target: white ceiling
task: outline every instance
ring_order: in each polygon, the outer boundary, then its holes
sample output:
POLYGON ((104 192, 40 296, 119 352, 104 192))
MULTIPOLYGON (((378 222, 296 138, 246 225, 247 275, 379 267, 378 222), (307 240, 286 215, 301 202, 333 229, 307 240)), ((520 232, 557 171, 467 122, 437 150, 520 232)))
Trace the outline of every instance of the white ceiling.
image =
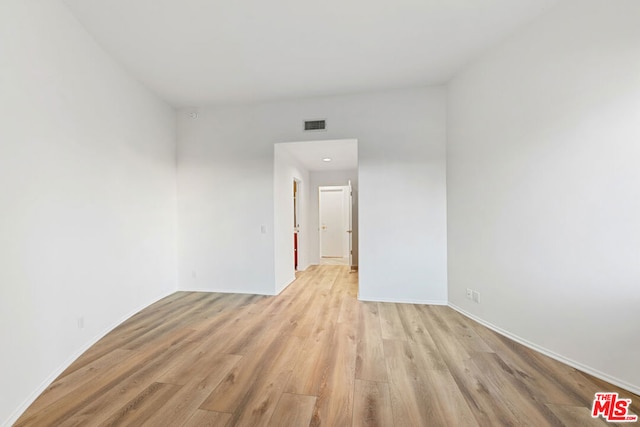
POLYGON ((307 0, 64 0, 79 20, 104 48, 138 79, 175 107, 189 107, 361 92, 373 90, 444 83, 464 65, 520 26, 537 16, 560 0, 320 0, 312 2, 307 0))
POLYGON ((320 171, 343 170, 353 170, 358 168, 358 159, 357 140, 353 139, 344 139, 342 140, 335 140, 313 141, 285 143, 280 143, 276 145, 285 149, 296 159, 310 172, 320 171), (331 162, 324 162, 322 158, 331 158, 331 162))

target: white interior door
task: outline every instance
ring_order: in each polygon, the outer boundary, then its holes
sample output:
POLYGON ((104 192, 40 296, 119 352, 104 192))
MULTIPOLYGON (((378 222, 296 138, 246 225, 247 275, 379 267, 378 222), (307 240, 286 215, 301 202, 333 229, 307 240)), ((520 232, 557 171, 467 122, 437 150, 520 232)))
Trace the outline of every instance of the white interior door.
POLYGON ((348 204, 347 208, 348 212, 348 227, 347 231, 348 235, 348 248, 349 266, 353 269, 353 218, 352 214, 353 200, 353 194, 352 189, 351 182, 349 179, 347 189, 347 195, 346 199, 348 204))
POLYGON ((320 236, 320 257, 344 257, 344 235, 345 231, 344 222, 344 214, 345 210, 344 201, 344 187, 321 187, 319 192, 320 236))

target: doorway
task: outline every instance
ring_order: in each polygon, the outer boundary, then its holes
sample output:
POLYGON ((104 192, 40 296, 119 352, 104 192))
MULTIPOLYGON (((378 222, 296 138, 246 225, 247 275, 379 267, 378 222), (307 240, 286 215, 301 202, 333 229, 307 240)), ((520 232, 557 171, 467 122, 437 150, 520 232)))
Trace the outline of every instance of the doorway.
POLYGON ((300 242, 299 241, 299 235, 300 227, 299 220, 300 216, 299 211, 299 206, 300 202, 299 197, 300 182, 294 178, 293 183, 293 233, 294 255, 294 271, 298 271, 299 259, 298 255, 300 242))
POLYGON ((320 254, 321 264, 325 264, 350 265, 351 247, 351 192, 349 186, 321 186, 319 189, 319 234, 320 254))
MULTIPOLYGON (((357 200, 358 184, 357 139, 334 140, 274 143, 274 208, 273 229, 275 294, 279 293, 298 276, 298 272, 306 271, 308 267, 320 264, 319 201, 318 192, 320 186, 345 186, 350 180, 353 184, 353 265, 357 270, 358 256, 358 212, 357 200)), ((333 261, 347 259, 346 266, 350 265, 348 256, 350 252, 346 235, 345 240, 341 245, 342 253, 337 253, 337 258, 324 258, 333 261)), ((268 226, 261 225, 259 229, 265 244, 271 240, 268 226)), ((341 232, 345 235, 348 228, 344 227, 341 232)), ((349 206, 349 202, 344 202, 344 206, 349 206)))

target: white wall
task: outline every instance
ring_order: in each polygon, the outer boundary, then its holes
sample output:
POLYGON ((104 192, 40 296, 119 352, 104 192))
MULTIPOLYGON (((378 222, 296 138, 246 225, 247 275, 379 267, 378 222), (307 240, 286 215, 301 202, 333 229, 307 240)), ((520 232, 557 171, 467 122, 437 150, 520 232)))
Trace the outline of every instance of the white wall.
POLYGON ((249 107, 234 107, 201 111, 197 119, 190 119, 186 111, 178 115, 178 261, 179 287, 184 290, 193 290, 264 294, 270 295, 275 292, 274 241, 273 233, 274 225, 274 158, 273 145, 262 143, 256 124, 252 122, 256 113, 249 107))
POLYGON ((534 345, 636 392, 640 391, 640 321, 640 166, 640 2, 633 0, 577 0, 565 2, 457 76, 450 84, 448 120, 448 174, 449 300, 454 305, 534 345), (479 305, 465 299, 466 287, 481 292, 479 305))
POLYGON ((422 302, 446 302, 445 102, 446 94, 443 86, 348 96, 319 98, 244 106, 202 109, 197 120, 190 119, 186 110, 181 113, 179 119, 178 177, 179 195, 179 279, 181 288, 238 292, 274 293, 274 256, 273 152, 275 143, 311 140, 357 138, 359 154, 360 252, 360 296, 365 299, 422 302), (326 132, 303 133, 302 126, 303 119, 326 117, 329 128, 326 132), (260 225, 266 225, 268 234, 261 234, 260 225))
POLYGON ((293 180, 295 179, 301 183, 298 191, 298 209, 300 229, 298 236, 298 257, 299 271, 308 268, 308 245, 307 230, 308 219, 309 173, 288 151, 285 144, 276 144, 274 155, 274 215, 275 263, 275 295, 280 292, 295 279, 293 230, 294 226, 293 180))
POLYGON ((127 76, 122 69, 104 54, 58 1, 5 0, 0 3, 0 343, 0 424, 10 425, 45 386, 85 348, 132 313, 175 290, 175 113, 127 76), (77 318, 84 317, 84 329, 78 329, 77 318))
POLYGON ((353 198, 352 218, 353 260, 354 265, 358 266, 358 172, 356 168, 355 170, 337 171, 315 171, 310 173, 311 191, 311 195, 309 199, 309 219, 311 227, 309 249, 309 258, 311 264, 320 264, 319 221, 319 200, 318 195, 319 187, 324 186, 342 186, 347 184, 350 180, 352 184, 353 198))

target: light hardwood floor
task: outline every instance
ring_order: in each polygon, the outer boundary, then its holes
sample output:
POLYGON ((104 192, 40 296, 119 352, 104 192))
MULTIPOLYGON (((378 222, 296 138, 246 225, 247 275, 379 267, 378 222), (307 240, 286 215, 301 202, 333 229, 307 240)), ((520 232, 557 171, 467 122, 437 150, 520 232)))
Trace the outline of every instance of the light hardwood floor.
POLYGON ((323 426, 334 427, 359 426, 401 427, 438 426, 550 425, 587 426, 608 425, 601 419, 592 419, 589 410, 596 391, 616 391, 633 401, 633 412, 638 413, 640 398, 532 351, 489 330, 446 307, 357 301, 357 274, 349 274, 347 266, 315 266, 305 272, 278 297, 178 292, 156 303, 126 321, 82 355, 30 406, 15 426, 265 426, 278 427, 323 426))

